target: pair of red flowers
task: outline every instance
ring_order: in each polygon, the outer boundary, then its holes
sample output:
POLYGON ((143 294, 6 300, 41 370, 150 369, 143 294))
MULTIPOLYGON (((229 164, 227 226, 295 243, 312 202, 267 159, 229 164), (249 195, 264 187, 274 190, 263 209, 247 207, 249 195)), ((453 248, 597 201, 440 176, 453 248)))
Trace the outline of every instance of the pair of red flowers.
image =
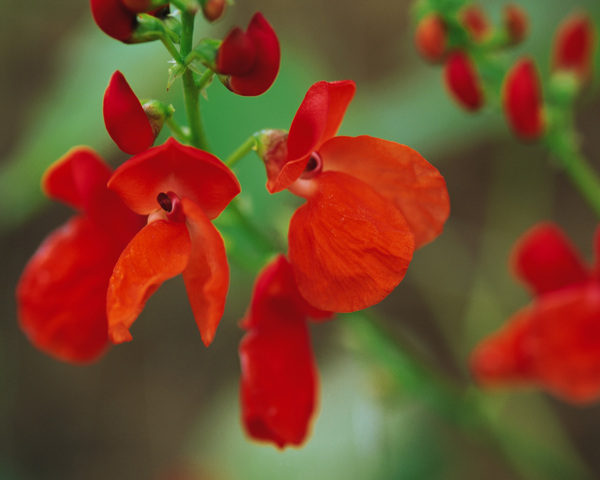
POLYGON ((512 316, 504 327, 480 343, 471 357, 471 369, 477 381, 487 386, 507 386, 524 385, 540 387, 573 403, 584 403, 598 400, 600 396, 600 230, 596 235, 594 245, 596 258, 593 266, 588 268, 561 230, 553 223, 541 223, 525 233, 515 246, 512 255, 514 270, 518 278, 526 284, 534 296, 533 302, 512 316))

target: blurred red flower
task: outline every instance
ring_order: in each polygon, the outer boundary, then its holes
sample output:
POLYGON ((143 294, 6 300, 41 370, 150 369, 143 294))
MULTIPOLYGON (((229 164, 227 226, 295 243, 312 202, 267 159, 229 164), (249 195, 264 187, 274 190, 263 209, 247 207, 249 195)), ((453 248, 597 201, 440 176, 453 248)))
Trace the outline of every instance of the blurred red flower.
POLYGON ((354 95, 356 85, 352 81, 318 82, 309 89, 294 118, 288 134, 280 131, 264 132, 259 150, 267 169, 267 188, 272 193, 287 189, 308 201, 294 213, 289 226, 289 257, 300 292, 311 305, 322 310, 341 312, 354 311, 371 306, 384 298, 402 281, 415 247, 420 247, 440 234, 449 213, 449 199, 444 179, 435 168, 409 147, 369 136, 349 137, 336 135, 346 110, 354 95))
POLYGON ((130 327, 142 310, 146 301, 164 281, 182 273, 193 312, 205 346, 211 343, 223 312, 229 283, 229 271, 223 239, 210 220, 215 219, 240 191, 239 183, 231 171, 215 156, 193 147, 182 145, 170 137, 165 144, 151 148, 129 160, 118 168, 108 182, 109 188, 117 193, 131 210, 141 215, 148 215, 148 223, 125 248, 117 262, 110 280, 107 299, 109 335, 113 342, 118 343, 131 340, 130 327))
POLYGON ((34 345, 41 350, 64 361, 79 363, 93 361, 103 353, 108 344, 106 308, 106 294, 111 273, 123 248, 143 225, 143 219, 129 210, 116 195, 105 186, 112 172, 101 158, 90 148, 78 147, 72 149, 48 169, 43 179, 43 188, 49 197, 67 204, 80 212, 48 236, 27 264, 18 284, 16 293, 20 326, 34 345))

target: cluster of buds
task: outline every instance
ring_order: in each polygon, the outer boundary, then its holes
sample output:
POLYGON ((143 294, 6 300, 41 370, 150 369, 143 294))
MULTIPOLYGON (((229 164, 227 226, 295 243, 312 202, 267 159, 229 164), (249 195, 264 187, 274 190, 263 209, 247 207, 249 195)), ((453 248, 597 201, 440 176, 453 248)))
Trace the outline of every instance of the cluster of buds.
MULTIPOLYGON (((543 83, 533 59, 527 56, 518 58, 502 78, 485 78, 481 75, 479 65, 495 61, 496 54, 520 43, 526 38, 529 27, 528 17, 521 7, 511 4, 504 7, 501 25, 494 27, 479 7, 472 5, 455 10, 450 5, 448 11, 439 11, 426 8, 417 25, 415 36, 416 48, 423 58, 434 63, 442 63, 444 67, 444 83, 451 97, 467 111, 476 112, 486 103, 486 95, 499 93, 504 114, 508 124, 515 135, 522 140, 535 140, 541 138, 548 129, 545 113, 546 107, 542 90, 543 83)), ((564 21, 557 30, 552 51, 550 86, 559 104, 569 103, 584 85, 589 82, 596 37, 594 25, 586 14, 577 13, 564 21)))

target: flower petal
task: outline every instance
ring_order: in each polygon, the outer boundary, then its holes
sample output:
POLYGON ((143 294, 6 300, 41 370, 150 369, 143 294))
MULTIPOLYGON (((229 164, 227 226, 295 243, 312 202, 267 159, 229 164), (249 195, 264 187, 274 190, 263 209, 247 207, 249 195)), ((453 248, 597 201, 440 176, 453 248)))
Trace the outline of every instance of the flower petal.
POLYGON ((281 171, 269 172, 269 192, 274 193, 289 187, 294 181, 298 179, 306 167, 311 154, 318 149, 325 142, 336 134, 341 124, 346 111, 354 95, 356 88, 354 81, 325 82, 321 81, 310 87, 291 124, 287 142, 287 161, 281 163, 281 171))
POLYGON ((120 251, 114 247, 110 239, 87 218, 78 215, 49 235, 28 263, 18 283, 16 293, 20 327, 37 348, 63 361, 81 363, 96 360, 108 346, 107 323, 105 305, 109 278, 120 251))
POLYGON ((162 220, 157 220, 143 228, 130 242, 120 256, 110 279, 107 297, 107 310, 109 330, 109 336, 114 343, 120 343, 131 340, 130 327, 142 310, 147 300, 164 281, 183 272, 187 266, 190 256, 191 244, 187 226, 183 223, 179 223, 162 220))
POLYGON ((162 145, 151 148, 127 161, 117 169, 109 181, 108 186, 117 193, 132 210, 140 214, 148 214, 157 208, 157 197, 159 193, 173 192, 181 198, 187 197, 203 209, 206 215, 211 219, 217 217, 228 204, 240 191, 240 185, 233 173, 216 157, 209 153, 190 146, 184 146, 171 137, 162 145))
POLYGON ((515 275, 529 286, 534 293, 542 294, 556 290, 575 284, 586 282, 590 277, 583 262, 575 249, 563 232, 554 223, 544 222, 533 227, 522 235, 514 246, 511 255, 511 262, 515 275))
POLYGON ((388 295, 402 280, 412 258, 414 247, 414 236, 400 212, 393 204, 373 190, 368 184, 342 172, 324 172, 313 179, 313 191, 306 204, 299 208, 292 217, 289 229, 289 256, 300 292, 311 305, 322 310, 337 312, 347 312, 359 310, 376 304, 388 295))
POLYGON ((393 203, 399 208, 415 235, 415 243, 417 248, 431 241, 441 233, 450 211, 450 203, 445 181, 437 169, 428 162, 416 151, 404 145, 368 136, 350 137, 339 136, 332 139, 323 145, 319 152, 323 161, 323 171, 340 171, 361 179, 381 195, 393 203))
POLYGON ((116 39, 127 43, 131 37, 135 29, 136 23, 136 14, 126 9, 120 0, 90 0, 91 12, 96 23, 104 33, 116 39))
POLYGON ((202 209, 187 198, 183 198, 182 202, 187 221, 188 229, 191 241, 191 253, 187 268, 183 272, 183 277, 190 302, 204 345, 209 346, 212 341, 224 311, 229 282, 229 268, 224 244, 220 234, 204 213, 202 209))
POLYGON ((310 422, 315 410, 317 383, 317 374, 303 308, 305 302, 301 300, 295 286, 292 271, 284 256, 279 256, 262 271, 256 281, 251 306, 248 313, 242 322, 242 326, 249 331, 242 340, 239 349, 242 373, 240 389, 243 421, 249 435, 256 439, 270 441, 282 448, 288 445, 299 445, 305 440, 310 422))
POLYGON ((113 140, 122 151, 129 154, 136 154, 144 151, 154 143, 155 135, 151 124, 139 100, 120 71, 115 71, 104 94, 103 105, 103 113, 106 129, 113 140))

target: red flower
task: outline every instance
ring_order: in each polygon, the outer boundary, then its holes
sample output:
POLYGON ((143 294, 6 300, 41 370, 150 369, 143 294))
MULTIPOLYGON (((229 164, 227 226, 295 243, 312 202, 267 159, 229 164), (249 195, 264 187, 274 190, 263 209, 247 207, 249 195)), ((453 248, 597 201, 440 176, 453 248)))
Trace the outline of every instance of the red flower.
POLYGON ((507 119, 515 135, 525 140, 534 140, 543 135, 545 127, 543 115, 543 106, 540 81, 533 60, 526 58, 517 61, 507 74, 504 83, 502 93, 503 108, 507 119))
POLYGON ((256 439, 270 441, 282 448, 288 445, 300 445, 306 439, 310 421, 314 413, 317 393, 317 373, 306 320, 310 317, 321 321, 331 318, 332 314, 314 309, 302 298, 296 286, 291 266, 281 254, 260 273, 255 284, 251 306, 240 326, 248 331, 242 340, 239 349, 242 373, 240 390, 243 423, 249 435, 256 439))
POLYGON ((478 74, 473 63, 468 54, 460 50, 451 53, 447 59, 444 68, 444 76, 445 84, 450 94, 458 104, 470 111, 477 111, 483 104, 484 98, 480 83, 478 74))
POLYGON ((279 70, 280 62, 280 51, 279 42, 273 29, 261 13, 256 13, 251 20, 245 33, 238 27, 234 28, 223 41, 217 53, 216 60, 216 71, 227 88, 237 94, 245 96, 257 96, 268 90, 275 80, 279 70))
POLYGON ((443 58, 447 49, 447 27, 445 22, 441 16, 433 12, 421 19, 417 25, 415 33, 415 46, 420 55, 425 59, 431 62, 440 62, 443 58))
POLYGON ((292 123, 288 136, 276 132, 267 134, 264 152, 260 152, 266 165, 268 178, 267 187, 271 194, 286 188, 308 201, 293 214, 289 228, 289 257, 300 292, 310 304, 322 310, 341 312, 353 311, 373 305, 389 294, 402 280, 415 248, 433 240, 441 231, 449 212, 449 200, 444 180, 437 170, 412 149, 403 145, 367 136, 353 137, 335 136, 355 91, 355 85, 352 81, 332 82, 319 82, 309 89, 292 123))
POLYGON ((130 327, 143 308, 146 301, 164 281, 182 273, 191 306, 203 340, 207 346, 211 343, 223 312, 229 281, 229 272, 223 240, 210 220, 218 216, 240 189, 239 183, 231 171, 213 155, 195 148, 180 144, 170 137, 165 144, 149 149, 126 162, 115 171, 108 184, 135 213, 149 216, 147 225, 134 237, 121 254, 110 279, 107 300, 109 335, 113 342, 118 343, 131 340, 130 327))
POLYGON ((33 344, 41 350, 61 360, 77 363, 89 362, 98 358, 107 346, 106 294, 111 273, 122 249, 143 225, 143 220, 128 209, 115 194, 106 188, 106 183, 111 174, 110 169, 93 150, 83 147, 73 149, 48 169, 43 179, 43 188, 49 197, 63 202, 81 212, 46 238, 27 265, 19 281, 16 292, 20 325, 33 344))
POLYGON ((553 224, 544 223, 535 227, 525 234, 515 247, 513 254, 513 263, 517 276, 527 284, 536 297, 531 305, 514 315, 500 331, 483 340, 471 356, 471 368, 476 379, 484 385, 527 385, 538 386, 574 403, 590 402, 600 399, 600 284, 598 280, 598 262, 600 258, 600 235, 596 240, 596 265, 592 270, 586 267, 573 247, 561 231, 553 224))
POLYGON ((111 37, 126 43, 132 42, 137 26, 137 14, 156 10, 163 6, 169 5, 161 0, 90 0, 91 12, 96 23, 103 32, 111 37))
POLYGON ((104 95, 103 106, 103 113, 106 129, 113 140, 122 151, 129 154, 141 153, 152 145, 162 126, 163 116, 155 115, 152 123, 143 107, 120 71, 116 71, 112 76, 104 95))
POLYGON ((562 22, 557 31, 555 36, 552 59, 552 71, 569 71, 575 74, 581 83, 586 83, 589 79, 592 71, 593 63, 593 56, 596 44, 596 32, 595 27, 590 18, 585 14, 578 13, 571 16, 562 22))

